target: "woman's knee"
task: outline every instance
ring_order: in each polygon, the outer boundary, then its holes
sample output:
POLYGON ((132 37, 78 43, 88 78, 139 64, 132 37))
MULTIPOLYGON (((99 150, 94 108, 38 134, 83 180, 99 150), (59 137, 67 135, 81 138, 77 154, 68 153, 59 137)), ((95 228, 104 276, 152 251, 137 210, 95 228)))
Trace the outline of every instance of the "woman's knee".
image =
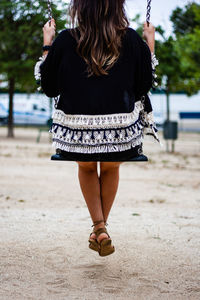
POLYGON ((97 162, 83 162, 77 161, 77 162, 79 166, 79 168, 83 169, 82 170, 90 172, 98 170, 97 169, 97 162))
POLYGON ((121 164, 121 162, 101 162, 100 164, 100 168, 101 172, 103 172, 115 169, 119 169, 119 168, 121 164))

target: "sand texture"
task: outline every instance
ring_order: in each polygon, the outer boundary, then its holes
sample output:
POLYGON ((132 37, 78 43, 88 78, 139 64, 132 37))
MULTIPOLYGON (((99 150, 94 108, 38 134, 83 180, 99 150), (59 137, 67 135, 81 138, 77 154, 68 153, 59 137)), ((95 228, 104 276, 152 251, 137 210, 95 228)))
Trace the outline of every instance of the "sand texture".
POLYGON ((51 162, 49 158, 53 150, 49 141, 48 133, 42 133, 41 143, 37 144, 36 139, 38 131, 34 129, 15 129, 16 138, 12 140, 5 139, 6 129, 0 128, 0 300, 90 300, 97 299, 114 300, 148 300, 165 299, 196 300, 200 299, 200 134, 181 134, 176 144, 176 151, 174 155, 165 153, 164 148, 147 139, 145 143, 145 152, 150 158, 149 163, 123 163, 120 172, 120 183, 118 193, 108 221, 108 230, 116 249, 113 255, 102 257, 88 248, 88 239, 92 223, 84 200, 82 196, 77 177, 77 164, 73 162, 51 162))

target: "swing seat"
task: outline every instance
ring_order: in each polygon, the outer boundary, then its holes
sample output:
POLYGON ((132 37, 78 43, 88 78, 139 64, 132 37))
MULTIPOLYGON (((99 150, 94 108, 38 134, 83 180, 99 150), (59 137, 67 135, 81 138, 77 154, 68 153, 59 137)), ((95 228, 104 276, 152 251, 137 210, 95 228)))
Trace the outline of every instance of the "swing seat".
MULTIPOLYGON (((51 156, 51 160, 56 161, 74 161, 74 160, 67 158, 61 154, 59 153, 57 153, 51 156)), ((148 161, 148 157, 144 155, 138 155, 138 156, 131 158, 127 160, 125 160, 123 161, 131 162, 131 161, 136 162, 144 162, 148 161)), ((122 161, 124 160, 120 160, 122 161)), ((109 162, 111 162, 110 160, 109 162)))

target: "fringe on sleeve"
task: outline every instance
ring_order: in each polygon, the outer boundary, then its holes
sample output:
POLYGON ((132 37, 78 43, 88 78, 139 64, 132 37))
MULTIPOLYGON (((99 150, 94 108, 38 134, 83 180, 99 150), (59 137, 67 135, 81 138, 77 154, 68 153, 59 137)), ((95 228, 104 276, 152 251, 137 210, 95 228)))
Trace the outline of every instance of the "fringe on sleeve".
POLYGON ((163 146, 160 140, 158 135, 158 131, 154 118, 153 111, 150 100, 149 95, 145 95, 147 96, 143 96, 141 100, 143 105, 143 109, 141 113, 141 116, 143 124, 143 134, 146 135, 150 135, 162 146, 163 146))
MULTIPOLYGON (((143 110, 142 113, 142 118, 144 126, 143 134, 144 133, 146 135, 151 135, 156 141, 160 143, 161 146, 163 146, 159 138, 158 134, 158 130, 154 119, 153 110, 150 98, 150 93, 151 95, 150 91, 149 93, 142 97, 143 110)), ((158 84, 156 80, 157 77, 156 72, 156 67, 159 63, 154 53, 151 53, 151 57, 152 73, 152 87, 154 88, 158 86, 158 84)))
POLYGON ((38 86, 37 90, 41 92, 42 92, 41 81, 41 72, 40 67, 41 65, 44 61, 46 57, 47 56, 41 56, 36 63, 34 69, 34 75, 36 82, 38 86))

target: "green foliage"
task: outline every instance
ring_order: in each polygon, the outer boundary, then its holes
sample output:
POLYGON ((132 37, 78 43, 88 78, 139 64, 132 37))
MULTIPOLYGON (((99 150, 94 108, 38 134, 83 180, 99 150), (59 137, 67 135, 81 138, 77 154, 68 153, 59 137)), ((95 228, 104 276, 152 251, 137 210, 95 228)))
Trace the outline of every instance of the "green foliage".
MULTIPOLYGON (((1 0, 0 3, 0 72, 4 77, 6 81, 13 77, 16 83, 15 88, 28 92, 33 92, 36 88, 33 72, 34 66, 42 52, 41 48, 43 43, 42 32, 42 28, 48 19, 47 10, 47 1, 9 0, 1 0)), ((58 31, 64 29, 66 21, 66 6, 62 6, 62 10, 58 10, 56 1, 54 1, 53 7, 53 15, 56 20, 58 31)))
POLYGON ((181 75, 181 61, 180 63, 181 58, 176 50, 176 42, 171 36, 162 41, 156 41, 156 56, 158 57, 159 61, 159 65, 157 68, 158 81, 160 86, 164 89, 165 89, 167 93, 174 92, 176 92, 180 90, 181 75), (165 77, 165 81, 164 83, 164 79, 165 77))
POLYGON ((195 28, 200 26, 200 5, 195 2, 191 2, 191 3, 182 8, 177 7, 173 12, 170 18, 171 22, 172 20, 174 32, 176 36, 180 35, 191 34, 189 33, 194 33, 195 29, 195 28))
MULTIPOLYGON (((157 69, 158 80, 159 84, 167 93, 183 91, 189 95, 192 95, 196 93, 200 90, 200 21, 200 5, 194 2, 192 2, 183 8, 177 8, 173 11, 170 19, 173 23, 173 27, 174 35, 166 38, 164 29, 160 26, 156 27, 157 36, 159 33, 160 39, 156 41, 156 55, 159 60, 159 65, 157 69)), ((137 32, 142 36, 142 23, 140 20, 140 14, 131 20, 137 24, 137 32)))
POLYGON ((182 85, 185 89, 188 95, 191 95, 197 93, 200 89, 200 42, 199 44, 200 38, 200 29, 195 29, 194 33, 192 34, 188 34, 179 38, 178 40, 177 47, 177 51, 181 56, 181 65, 183 74, 186 74, 183 77, 182 85))
MULTIPOLYGON (((179 86, 180 66, 180 58, 175 48, 175 41, 171 36, 168 38, 165 37, 165 33, 164 29, 160 26, 156 26, 156 33, 160 35, 160 39, 156 41, 155 49, 156 55, 159 60, 159 65, 156 70, 156 74, 158 75, 158 79, 157 80, 160 86, 166 90, 166 92, 175 92, 179 90, 179 86), (165 86, 163 86, 163 78, 166 78, 166 81, 165 86)), ((134 19, 130 20, 137 24, 137 28, 136 31, 142 36, 143 29, 143 25, 141 21, 140 20, 140 15, 137 15, 134 19)))
POLYGON ((176 46, 176 50, 181 58, 181 65, 182 73, 184 74, 182 82, 182 88, 184 88, 188 95, 196 94, 200 89, 200 5, 193 2, 188 5, 183 9, 178 8, 172 13, 171 19, 174 25, 174 32, 176 35, 177 41, 176 46))

